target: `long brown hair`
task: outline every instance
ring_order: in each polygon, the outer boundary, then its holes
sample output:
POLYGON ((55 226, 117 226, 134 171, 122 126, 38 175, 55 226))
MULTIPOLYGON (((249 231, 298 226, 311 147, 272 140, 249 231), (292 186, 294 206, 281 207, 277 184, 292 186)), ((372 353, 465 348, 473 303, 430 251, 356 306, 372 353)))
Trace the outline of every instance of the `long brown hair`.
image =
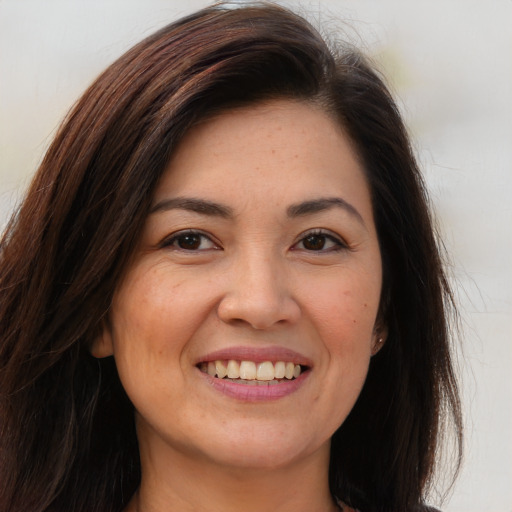
POLYGON ((447 313, 452 297, 443 270, 423 183, 397 108, 378 74, 358 52, 348 47, 332 50, 304 19, 269 3, 235 8, 211 7, 169 25, 132 48, 97 79, 69 113, 47 153, 18 212, 12 218, 1 242, 0 266, 0 510, 13 512, 122 511, 140 482, 140 468, 132 407, 123 390, 112 359, 96 360, 87 350, 106 318, 114 292, 137 241, 157 183, 183 134, 199 120, 227 109, 273 98, 292 98, 318 104, 344 127, 357 149, 369 181, 384 265, 384 284, 380 315, 389 332, 385 346, 372 360, 366 383, 356 406, 332 439, 330 483, 332 493, 363 512, 411 510, 422 504, 433 474, 440 437, 446 417, 454 424, 460 455, 461 419, 457 387, 452 366, 447 313))

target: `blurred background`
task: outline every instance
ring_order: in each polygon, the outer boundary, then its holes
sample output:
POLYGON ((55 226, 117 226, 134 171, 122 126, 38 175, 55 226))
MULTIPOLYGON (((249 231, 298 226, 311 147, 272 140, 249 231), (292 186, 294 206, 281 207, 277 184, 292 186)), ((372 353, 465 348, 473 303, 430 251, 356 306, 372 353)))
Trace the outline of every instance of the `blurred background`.
MULTIPOLYGON (((466 454, 462 473, 450 497, 443 503, 433 494, 432 504, 442 506, 445 512, 512 512, 512 104, 512 0, 448 0, 320 0, 282 3, 303 13, 334 38, 348 39, 372 56, 394 92, 410 130, 419 160, 424 171, 438 220, 451 261, 448 269, 455 283, 463 324, 459 363, 465 412, 466 454)), ((13 207, 17 204, 63 116, 97 74, 134 43, 178 17, 211 3, 205 0, 0 0, 0 225, 4 225, 13 207)))

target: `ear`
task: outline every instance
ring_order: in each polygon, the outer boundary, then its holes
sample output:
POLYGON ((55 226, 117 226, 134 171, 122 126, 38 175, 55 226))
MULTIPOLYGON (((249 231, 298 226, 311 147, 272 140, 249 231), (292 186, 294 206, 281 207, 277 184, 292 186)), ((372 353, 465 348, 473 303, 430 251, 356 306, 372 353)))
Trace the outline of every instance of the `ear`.
POLYGON ((113 343, 111 330, 109 326, 107 321, 103 321, 101 326, 100 331, 96 337, 90 345, 89 350, 92 356, 98 358, 104 358, 113 355, 113 343))
POLYGON ((388 330, 387 325, 383 325, 379 322, 377 322, 374 329, 372 340, 371 356, 376 355, 384 345, 387 339, 388 334, 388 330))

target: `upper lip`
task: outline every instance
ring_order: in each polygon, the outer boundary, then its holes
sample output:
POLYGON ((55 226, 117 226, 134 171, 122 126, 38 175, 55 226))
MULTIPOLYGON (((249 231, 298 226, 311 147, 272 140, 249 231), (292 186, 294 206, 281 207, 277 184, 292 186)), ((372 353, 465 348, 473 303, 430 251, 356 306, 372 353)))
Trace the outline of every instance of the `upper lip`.
POLYGON ((312 367, 312 360, 299 353, 288 348, 278 346, 266 347, 242 346, 235 346, 214 351, 202 356, 197 360, 197 364, 218 360, 231 360, 261 362, 268 361, 275 362, 279 361, 290 362, 304 366, 312 367))

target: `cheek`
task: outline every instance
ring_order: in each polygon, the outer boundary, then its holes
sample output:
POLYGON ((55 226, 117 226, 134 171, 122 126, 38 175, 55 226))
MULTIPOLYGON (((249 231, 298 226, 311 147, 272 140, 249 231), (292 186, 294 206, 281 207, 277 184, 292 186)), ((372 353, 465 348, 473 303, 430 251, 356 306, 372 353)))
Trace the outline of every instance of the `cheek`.
POLYGON ((183 343, 192 327, 190 316, 193 308, 187 307, 193 299, 187 300, 181 289, 181 283, 169 282, 165 275, 155 269, 144 272, 135 272, 126 277, 121 288, 116 292, 112 307, 111 319, 114 353, 119 372, 124 381, 133 381, 151 376, 153 372, 157 372, 164 361, 169 361, 168 355, 173 354, 172 360, 176 361, 182 351, 183 343))
POLYGON ((346 274, 342 276, 335 276, 321 286, 317 286, 315 295, 309 302, 308 315, 314 324, 314 328, 319 339, 319 345, 327 357, 323 360, 320 370, 324 372, 325 380, 317 399, 332 416, 331 428, 336 429, 344 421, 357 400, 366 379, 371 355, 372 339, 377 311, 379 294, 378 281, 365 282, 355 275, 350 280, 346 274))
POLYGON ((137 339, 139 347, 148 349, 152 346, 156 347, 160 345, 172 347, 182 341, 188 332, 193 332, 194 327, 198 322, 193 320, 204 313, 200 305, 204 303, 205 290, 199 287, 190 285, 190 280, 180 277, 177 272, 170 272, 158 267, 144 271, 137 272, 132 275, 127 276, 122 287, 115 296, 112 311, 112 323, 116 329, 115 338, 123 345, 127 339, 137 339))
POLYGON ((193 296, 187 296, 181 282, 170 282, 165 273, 155 269, 144 272, 135 272, 128 275, 115 295, 112 307, 111 319, 114 354, 120 379, 128 395, 139 412, 144 412, 148 403, 157 402, 163 408, 166 402, 174 400, 183 392, 178 385, 170 385, 182 382, 182 355, 187 342, 193 331, 192 311, 197 313, 197 309, 190 307, 193 296))
POLYGON ((376 286, 375 280, 366 282, 358 276, 346 277, 342 279, 331 279, 320 288, 318 286, 314 299, 310 301, 310 314, 321 332, 326 343, 348 347, 354 345, 354 348, 370 347, 377 313, 380 293, 380 287, 376 286))
MULTIPOLYGON (((123 284, 115 294, 110 317, 115 359, 119 374, 125 388, 129 395, 136 394, 147 388, 149 384, 155 389, 165 382, 180 382, 185 366, 189 365, 188 350, 191 346, 190 342, 197 330, 202 328, 207 318, 212 312, 215 301, 214 292, 215 288, 209 279, 192 279, 189 274, 182 274, 160 260, 148 266, 141 265, 125 277, 123 284)), ((170 386, 164 392, 169 393, 170 386)))

